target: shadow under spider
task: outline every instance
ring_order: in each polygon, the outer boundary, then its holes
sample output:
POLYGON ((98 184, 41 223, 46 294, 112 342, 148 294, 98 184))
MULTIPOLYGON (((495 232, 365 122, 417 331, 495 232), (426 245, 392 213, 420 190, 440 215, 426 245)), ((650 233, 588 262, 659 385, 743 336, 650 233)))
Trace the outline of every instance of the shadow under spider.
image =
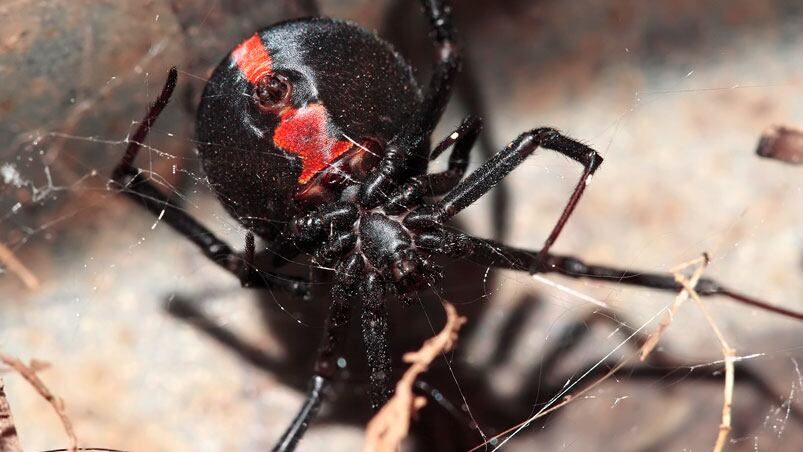
MULTIPOLYGON (((465 451, 481 443, 483 438, 472 427, 469 415, 456 408, 462 405, 462 393, 482 430, 489 437, 525 420, 562 390, 568 380, 576 378, 594 366, 599 358, 584 363, 568 374, 559 372, 566 360, 577 359, 575 351, 598 323, 619 329, 621 338, 631 335, 634 329, 611 312, 594 311, 564 326, 541 357, 523 370, 525 383, 510 396, 498 396, 492 377, 499 368, 510 365, 513 351, 527 332, 527 320, 537 314, 542 301, 534 296, 523 296, 507 315, 499 333, 492 338, 491 351, 483 365, 471 364, 465 357, 466 347, 479 333, 480 320, 488 308, 489 290, 500 284, 489 278, 484 269, 468 262, 457 261, 444 266, 445 276, 440 291, 469 321, 461 331, 458 348, 446 357, 450 364, 437 360, 422 379, 430 400, 411 427, 410 438, 416 450, 465 451), (433 399, 433 392, 443 396, 443 403, 433 399)), ((320 339, 317 326, 322 325, 327 306, 329 284, 318 284, 311 300, 295 300, 277 293, 260 293, 258 305, 264 328, 272 334, 284 349, 287 359, 275 358, 208 316, 197 301, 181 295, 174 295, 164 306, 170 315, 193 326, 257 369, 268 373, 282 385, 303 394, 320 339), (293 317, 300 318, 309 326, 300 325, 293 317)), ((350 334, 342 354, 348 364, 331 392, 317 424, 364 426, 373 414, 367 399, 369 374, 359 334, 350 334)), ((388 299, 394 369, 393 381, 397 381, 407 366, 402 364, 401 353, 417 349, 445 323, 440 297, 431 290, 421 294, 420 304, 405 307, 392 298, 388 299)), ((626 365, 609 382, 626 380, 648 382, 662 392, 673 391, 678 384, 708 383, 718 394, 723 383, 722 364, 692 366, 675 360, 666 352, 655 350, 645 364, 626 365)), ((783 398, 752 367, 743 362, 736 364, 736 386, 751 386, 756 394, 773 404, 781 404, 783 398)), ((733 437, 745 436, 760 427, 764 419, 753 410, 750 416, 739 407, 733 407, 733 437)), ((619 363, 612 359, 596 366, 570 394, 575 394, 602 377, 619 363)), ((690 425, 683 424, 668 433, 652 438, 645 450, 661 450, 690 425)), ((795 405, 789 408, 790 420, 803 426, 803 414, 795 405)), ((534 422, 528 433, 540 432, 539 426, 555 419, 555 413, 534 422)), ((634 351, 644 342, 646 335, 635 335, 629 347, 634 351)), ((359 315, 359 307, 352 307, 352 316, 359 315)))
MULTIPOLYGON (((283 386, 304 393, 320 342, 320 334, 328 308, 330 284, 324 271, 299 264, 291 264, 300 272, 322 273, 321 283, 313 285, 313 297, 309 300, 300 300, 279 292, 257 292, 257 305, 263 325, 283 348, 285 359, 272 356, 259 346, 245 340, 234 331, 221 325, 203 311, 203 299, 215 298, 215 294, 203 294, 192 296, 173 294, 164 304, 164 309, 173 317, 198 329, 241 359, 260 370, 269 373, 283 386)), ((341 355, 348 363, 339 376, 316 423, 328 423, 364 425, 373 414, 367 398, 369 372, 360 335, 356 329, 346 339, 341 355)), ((401 355, 408 351, 418 349, 422 342, 437 333, 446 321, 439 296, 430 290, 420 294, 419 303, 405 307, 392 296, 387 299, 391 322, 391 349, 394 365, 394 382, 398 379, 408 366, 402 364, 401 355)), ((486 290, 495 286, 484 269, 466 261, 457 261, 444 266, 445 277, 437 290, 455 304, 462 315, 472 318, 479 318, 488 306, 486 290)), ((351 306, 352 325, 359 325, 360 307, 351 306)), ((463 338, 471 337, 475 324, 469 323, 460 331, 463 338)), ((441 362, 432 367, 439 367, 448 374, 448 370, 441 362)), ((258 268, 269 266, 267 262, 255 262, 258 268)), ((449 376, 448 380, 453 387, 456 383, 449 376)))

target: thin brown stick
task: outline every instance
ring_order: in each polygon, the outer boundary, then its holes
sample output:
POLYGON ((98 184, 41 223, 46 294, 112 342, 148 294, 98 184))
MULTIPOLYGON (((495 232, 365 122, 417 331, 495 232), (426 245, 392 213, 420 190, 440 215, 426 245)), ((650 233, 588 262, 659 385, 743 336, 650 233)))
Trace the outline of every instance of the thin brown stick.
POLYGON ((5 244, 0 243, 0 263, 6 268, 8 272, 18 277, 28 290, 36 290, 39 286, 39 282, 35 275, 25 266, 5 244))
POLYGON ((13 419, 10 407, 4 393, 4 382, 0 378, 0 451, 7 452, 22 452, 22 450, 13 419))
POLYGON ((703 313, 721 345, 725 366, 725 376, 724 395, 722 413, 722 420, 719 429, 718 435, 713 450, 715 452, 721 452, 724 448, 731 429, 732 408, 735 376, 735 350, 731 348, 713 319, 708 310, 697 293, 694 289, 694 283, 677 273, 675 275, 677 281, 684 286, 684 291, 689 293, 692 298, 703 313))
POLYGON ((26 366, 23 362, 16 358, 0 352, 0 361, 13 369, 29 382, 34 389, 53 407, 62 424, 69 441, 69 452, 76 452, 78 449, 78 442, 72 424, 65 411, 65 405, 62 399, 53 395, 52 393, 37 375, 32 366, 26 366))
MULTIPOLYGON (((686 290, 682 290, 677 295, 669 311, 664 316, 655 332, 650 335, 645 342, 640 351, 641 354, 640 359, 643 363, 658 343, 660 338, 670 325, 675 315, 684 302, 689 298, 689 294, 686 290)), ((685 262, 671 269, 671 272, 677 276, 679 272, 693 265, 701 264, 693 273, 689 280, 690 286, 695 287, 701 277, 708 259, 707 256, 702 256, 693 260, 685 262)))
POLYGON ((411 365, 398 382, 393 396, 367 424, 364 451, 369 452, 393 452, 397 451, 402 441, 408 434, 411 419, 426 403, 426 398, 413 394, 413 386, 418 376, 427 370, 429 366, 435 359, 455 346, 460 328, 466 321, 465 317, 458 316, 456 309, 446 301, 443 305, 447 315, 446 324, 439 334, 427 340, 418 351, 406 353, 402 359, 411 365))

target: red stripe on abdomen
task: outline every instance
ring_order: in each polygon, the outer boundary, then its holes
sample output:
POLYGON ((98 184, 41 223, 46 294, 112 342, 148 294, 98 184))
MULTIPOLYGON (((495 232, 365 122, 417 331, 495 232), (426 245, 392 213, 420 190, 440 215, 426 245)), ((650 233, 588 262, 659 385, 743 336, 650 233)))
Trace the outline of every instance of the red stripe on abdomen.
POLYGON ((329 135, 327 129, 327 113, 325 107, 320 104, 313 103, 299 109, 291 109, 282 115, 281 120, 274 133, 274 143, 286 151, 298 155, 302 161, 302 171, 297 182, 303 184, 308 182, 311 178, 324 169, 352 147, 352 143, 348 141, 341 141, 329 135))
POLYGON ((272 60, 259 35, 255 33, 252 37, 239 44, 232 52, 232 58, 248 81, 253 84, 272 71, 272 60))

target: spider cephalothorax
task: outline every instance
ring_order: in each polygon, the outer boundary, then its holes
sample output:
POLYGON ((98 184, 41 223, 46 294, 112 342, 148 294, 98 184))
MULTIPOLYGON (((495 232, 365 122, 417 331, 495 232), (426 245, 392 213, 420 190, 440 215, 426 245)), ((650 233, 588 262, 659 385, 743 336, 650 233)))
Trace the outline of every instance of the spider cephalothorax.
MULTIPOLYGON (((240 42, 215 70, 203 94, 196 124, 199 151, 209 182, 229 212, 247 228, 245 253, 238 253, 174 204, 132 164, 142 143, 176 86, 177 70, 173 68, 160 95, 133 136, 123 158, 112 174, 113 184, 200 247, 205 255, 239 278, 243 286, 282 290, 308 297, 310 281, 255 268, 255 233, 269 242, 258 254, 288 259, 301 253, 335 271, 327 320, 305 404, 275 449, 292 450, 321 404, 325 390, 336 375, 338 358, 348 327, 352 304, 361 310, 362 335, 370 372, 370 400, 375 409, 389 397, 392 368, 388 347, 389 321, 384 297, 393 292, 403 299, 437 281, 439 272, 430 259, 438 254, 460 258, 485 266, 597 279, 674 291, 683 289, 673 275, 642 272, 586 264, 575 258, 549 252, 602 159, 594 150, 550 128, 537 128, 524 133, 465 178, 468 157, 482 123, 472 115, 430 151, 430 137, 447 104, 459 69, 459 55, 447 0, 421 0, 432 27, 437 59, 426 90, 419 90, 409 66, 385 41, 353 24, 329 19, 306 19, 281 23, 251 36, 240 42), (571 197, 541 250, 529 251, 472 237, 447 225, 449 219, 479 199, 538 148, 550 149, 581 163, 585 169, 571 197), (428 174, 428 162, 451 148, 446 170, 428 174)), ((723 295, 801 320, 803 316, 733 292, 711 280, 700 279, 695 289, 699 295, 723 295)))
POLYGON ((248 227, 263 236, 271 237, 299 210, 338 198, 345 185, 363 179, 377 164, 389 142, 399 141, 399 125, 414 119, 422 107, 421 93, 408 65, 387 43, 356 25, 329 19, 307 19, 281 23, 254 34, 236 46, 214 71, 203 94, 196 126, 199 148, 209 180, 229 210, 248 227))

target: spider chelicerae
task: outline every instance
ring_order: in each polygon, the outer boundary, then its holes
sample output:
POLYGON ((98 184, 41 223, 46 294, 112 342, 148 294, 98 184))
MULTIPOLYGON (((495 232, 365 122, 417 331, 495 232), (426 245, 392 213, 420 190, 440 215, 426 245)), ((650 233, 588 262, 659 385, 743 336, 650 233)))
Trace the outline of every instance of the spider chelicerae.
MULTIPOLYGON (((595 150, 551 128, 537 128, 524 133, 466 177, 470 153, 481 129, 481 120, 471 115, 434 147, 429 142, 448 102, 462 61, 447 0, 422 0, 431 27, 436 59, 428 85, 420 87, 407 63, 386 41, 352 23, 324 18, 310 18, 279 23, 250 36, 235 47, 214 71, 203 92, 196 123, 198 148, 208 180, 230 214, 247 228, 244 253, 236 251, 171 202, 133 163, 156 118, 168 102, 177 82, 177 71, 173 68, 161 93, 130 140, 130 144, 112 177, 115 186, 201 248, 207 257, 237 277, 245 287, 283 290, 300 297, 309 296, 311 281, 272 271, 256 270, 254 262, 262 256, 282 256, 273 261, 277 271, 286 259, 305 254, 317 265, 335 270, 329 312, 306 401, 275 450, 293 450, 319 408, 327 389, 338 372, 337 359, 349 326, 349 313, 354 305, 361 310, 361 329, 369 367, 370 401, 374 409, 383 405, 391 393, 392 362, 388 344, 388 316, 385 301, 390 294, 405 304, 419 291, 438 283, 441 273, 434 257, 464 258, 481 266, 613 281, 668 291, 682 290, 673 275, 586 264, 579 259, 549 252, 603 159, 595 150), (555 151, 579 163, 584 169, 566 206, 540 250, 525 250, 471 236, 446 226, 452 217, 478 200, 540 147, 555 151), (444 171, 428 173, 429 163, 448 150, 448 166, 444 171), (266 241, 266 249, 256 249, 255 235, 266 241)), ((710 279, 700 279, 695 289, 702 296, 721 295, 797 318, 801 316, 731 290, 710 279)))

